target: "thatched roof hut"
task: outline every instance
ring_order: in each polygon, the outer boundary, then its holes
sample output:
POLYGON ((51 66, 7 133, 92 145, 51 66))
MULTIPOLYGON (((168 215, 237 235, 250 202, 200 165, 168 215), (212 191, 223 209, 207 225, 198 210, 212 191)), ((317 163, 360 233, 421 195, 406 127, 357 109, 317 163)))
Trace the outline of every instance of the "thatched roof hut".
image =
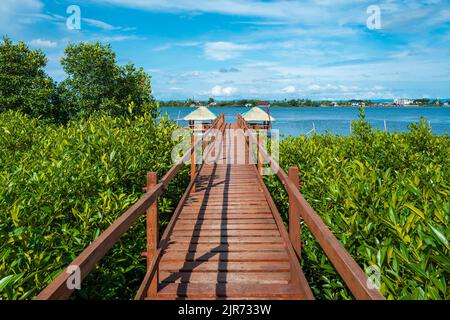
POLYGON ((245 120, 250 123, 259 122, 273 122, 277 120, 268 114, 258 107, 254 107, 242 115, 245 120))
POLYGON ((199 107, 188 115, 183 118, 183 120, 187 121, 204 122, 212 121, 216 119, 217 117, 214 113, 210 111, 207 107, 202 106, 200 107, 199 107))

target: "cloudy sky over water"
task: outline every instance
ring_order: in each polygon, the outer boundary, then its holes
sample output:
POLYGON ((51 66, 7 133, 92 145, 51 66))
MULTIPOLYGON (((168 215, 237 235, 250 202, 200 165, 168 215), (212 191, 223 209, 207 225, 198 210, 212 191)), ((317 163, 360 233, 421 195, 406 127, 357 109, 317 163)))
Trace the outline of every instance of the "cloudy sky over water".
POLYGON ((112 44, 120 64, 132 62, 150 72, 155 96, 160 99, 207 98, 211 96, 220 100, 242 98, 278 99, 282 98, 341 99, 361 98, 366 99, 416 98, 429 97, 450 98, 450 1, 430 0, 377 1, 353 0, 273 0, 95 0, 76 1, 54 0, 0 0, 0 33, 9 35, 14 41, 23 40, 32 47, 42 49, 49 58, 47 72, 58 81, 65 78, 59 63, 65 46, 70 42, 98 40, 112 44), (81 30, 68 30, 66 21, 70 14, 66 12, 69 5, 78 5, 81 10, 81 30), (381 15, 381 29, 369 29, 366 22, 370 15, 367 10, 370 5, 379 6, 381 15))

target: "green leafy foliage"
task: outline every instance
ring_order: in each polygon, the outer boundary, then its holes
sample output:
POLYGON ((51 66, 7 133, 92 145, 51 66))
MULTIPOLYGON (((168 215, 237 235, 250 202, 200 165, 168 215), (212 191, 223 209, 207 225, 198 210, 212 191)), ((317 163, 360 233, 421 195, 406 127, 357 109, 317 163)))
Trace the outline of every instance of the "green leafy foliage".
MULTIPOLYGON (((301 190, 307 200, 362 268, 375 265, 381 269, 381 292, 389 299, 449 299, 449 273, 450 267, 448 239, 449 235, 450 199, 450 140, 448 136, 433 135, 425 120, 410 125, 410 132, 399 134, 374 131, 364 119, 363 113, 353 126, 353 135, 348 137, 329 134, 286 138, 280 145, 281 166, 286 170, 292 165, 300 168, 302 184, 301 190)), ((351 294, 307 228, 302 221, 303 267, 316 297, 323 299, 352 299, 351 294)), ((288 218, 287 210, 288 198, 282 186, 275 178, 270 177, 266 181, 286 222, 288 218)))
POLYGON ((51 78, 45 73, 44 69, 47 63, 46 55, 40 50, 30 50, 24 42, 20 42, 15 44, 5 36, 0 44, 0 112, 7 110, 14 110, 23 112, 30 115, 36 116, 53 117, 54 113, 55 86, 51 78))
MULTIPOLYGON (((7 111, 0 114, 0 299, 31 299, 55 277, 105 229, 143 194, 146 172, 155 171, 160 177, 170 169, 172 148, 171 135, 176 126, 163 118, 157 121, 148 114, 131 117, 114 117, 103 114, 96 114, 85 120, 72 121, 65 125, 50 124, 17 112, 7 111)), ((141 258, 141 252, 145 251, 145 217, 141 218, 101 262, 94 272, 90 274, 75 297, 101 299, 132 298, 145 273, 145 258, 141 258)), ((162 228, 166 225, 176 204, 189 181, 188 168, 184 168, 176 177, 163 198, 159 199, 159 209, 162 228)))
POLYGON ((100 111, 117 116, 142 115, 146 112, 156 116, 156 104, 152 96, 151 77, 141 68, 136 68, 133 64, 129 63, 124 66, 117 65, 116 56, 110 45, 102 44, 98 42, 70 44, 66 47, 61 63, 63 68, 67 75, 65 80, 57 84, 45 73, 44 69, 47 63, 47 59, 41 50, 32 50, 23 42, 14 43, 5 36, 0 44, 0 112, 8 110, 20 111, 26 114, 59 123, 65 123, 72 119, 87 118, 95 113, 100 111))
POLYGON ((69 44, 66 48, 61 63, 68 76, 58 87, 60 102, 69 113, 69 117, 85 118, 97 111, 105 111, 113 115, 126 115, 131 110, 134 115, 154 111, 154 104, 150 82, 150 76, 144 72, 142 68, 136 69, 134 65, 130 63, 122 67, 117 65, 116 56, 110 45, 104 45, 98 42, 90 43, 81 42, 76 44, 69 44))

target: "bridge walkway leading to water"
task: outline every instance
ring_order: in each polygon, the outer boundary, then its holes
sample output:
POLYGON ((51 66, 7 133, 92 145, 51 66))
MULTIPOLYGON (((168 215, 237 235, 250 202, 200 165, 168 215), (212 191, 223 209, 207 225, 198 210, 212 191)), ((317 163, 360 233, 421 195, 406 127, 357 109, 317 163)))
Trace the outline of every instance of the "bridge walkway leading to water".
POLYGON ((147 271, 135 299, 315 299, 300 266, 301 251, 300 218, 304 221, 356 299, 385 299, 380 293, 369 285, 366 275, 305 200, 299 191, 298 169, 290 168, 288 176, 264 149, 261 142, 240 115, 236 124, 225 123, 224 115, 220 115, 214 122, 201 141, 193 140, 191 149, 158 181, 156 174, 148 174, 145 195, 121 216, 72 262, 70 266, 39 294, 37 299, 67 299, 75 289, 67 285, 73 275, 73 266, 79 268, 82 281, 95 266, 139 217, 146 212, 147 218, 147 271), (191 159, 191 180, 160 240, 158 240, 158 228, 157 199, 167 188, 173 178, 189 159, 191 159), (273 170, 289 194, 289 234, 261 175, 263 162, 273 170), (196 161, 197 152, 205 149, 202 162, 197 169, 196 161), (250 151, 255 146, 258 151, 256 157, 250 151))
POLYGON ((238 159, 248 159, 248 152, 239 147, 238 141, 243 141, 236 136, 228 123, 223 137, 221 150, 217 154, 215 163, 203 165, 198 174, 169 237, 169 245, 163 253, 159 268, 160 281, 157 298, 174 299, 185 298, 204 299, 217 298, 240 299, 276 298, 304 299, 313 297, 288 238, 284 225, 279 229, 272 211, 262 182, 254 164, 239 163, 238 159), (293 255, 289 255, 289 246, 293 255))

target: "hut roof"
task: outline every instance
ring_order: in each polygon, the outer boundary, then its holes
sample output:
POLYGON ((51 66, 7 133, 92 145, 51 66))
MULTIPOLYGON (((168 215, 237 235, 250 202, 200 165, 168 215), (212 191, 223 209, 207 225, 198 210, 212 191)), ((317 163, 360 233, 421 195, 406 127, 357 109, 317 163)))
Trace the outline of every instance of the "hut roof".
POLYGON ((270 121, 272 122, 277 120, 271 116, 270 116, 265 112, 261 109, 257 107, 254 107, 242 115, 244 119, 248 122, 255 122, 270 121))
POLYGON ((210 111, 207 107, 203 106, 199 107, 188 115, 183 118, 183 120, 188 121, 204 121, 215 120, 217 117, 214 113, 210 111))

